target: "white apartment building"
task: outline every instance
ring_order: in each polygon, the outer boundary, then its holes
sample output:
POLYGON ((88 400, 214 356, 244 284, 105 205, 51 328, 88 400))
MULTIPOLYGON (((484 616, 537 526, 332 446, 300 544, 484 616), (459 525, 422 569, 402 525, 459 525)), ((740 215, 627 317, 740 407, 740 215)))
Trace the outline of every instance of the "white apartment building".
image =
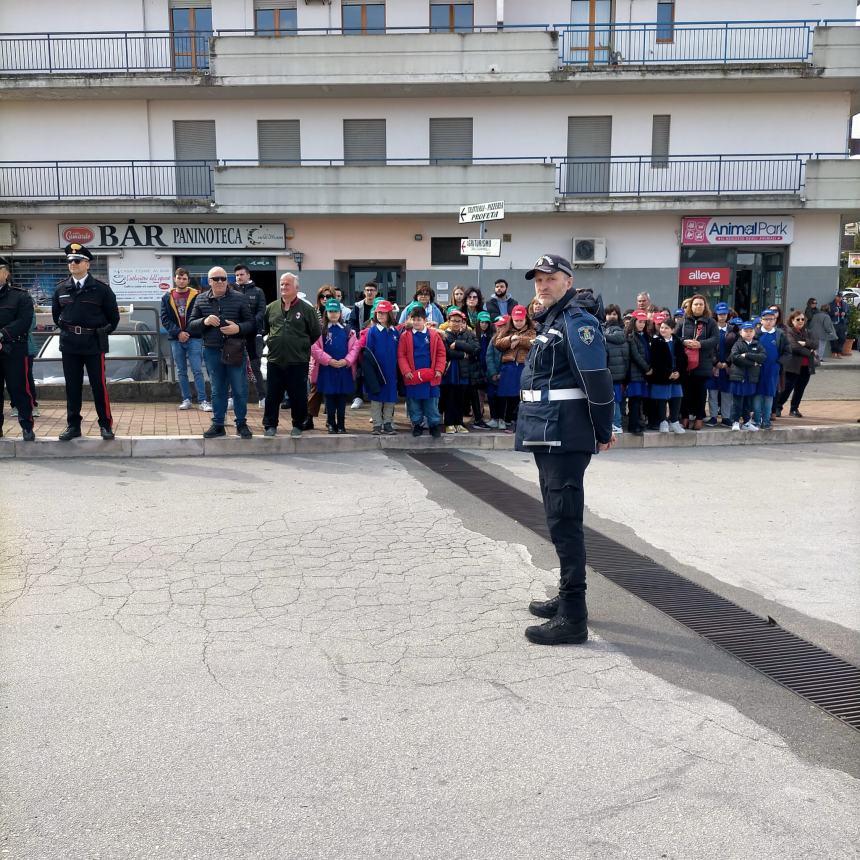
POLYGON ((278 273, 301 267, 302 289, 309 294, 328 281, 353 295, 372 278, 401 303, 426 281, 445 299, 455 284, 478 284, 489 295, 494 278, 504 277, 522 301, 531 295, 523 274, 543 251, 562 253, 577 263, 576 280, 626 308, 641 289, 668 307, 697 290, 751 315, 768 303, 803 307, 808 296, 828 297, 836 290, 842 222, 860 219, 860 160, 848 158, 851 116, 860 112, 860 37, 855 0, 763 0, 755 6, 736 0, 497 0, 87 0, 41 0, 33 3, 0 3, 0 254, 12 256, 15 280, 47 295, 66 270, 58 252, 69 240, 85 241, 98 255, 94 270, 110 280, 122 300, 156 301, 176 265, 202 278, 211 264, 250 263, 256 281, 274 299, 278 273), (462 257, 459 239, 478 237, 479 224, 458 224, 460 206, 504 200, 505 219, 486 223, 486 237, 501 240, 499 257, 462 257))

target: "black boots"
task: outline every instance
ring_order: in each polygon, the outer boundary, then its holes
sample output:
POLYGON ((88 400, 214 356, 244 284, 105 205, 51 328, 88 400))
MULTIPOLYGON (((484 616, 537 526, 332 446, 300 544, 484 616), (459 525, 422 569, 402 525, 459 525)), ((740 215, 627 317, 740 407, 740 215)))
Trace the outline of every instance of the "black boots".
POLYGON ((80 426, 70 424, 58 437, 59 441, 65 442, 82 436, 80 426))
POLYGON ((106 441, 110 441, 115 439, 115 435, 111 427, 100 425, 100 434, 102 439, 106 441))
POLYGON ((548 600, 543 601, 535 600, 531 601, 528 608, 530 613, 538 617, 549 619, 553 618, 557 613, 560 601, 560 597, 556 596, 548 600))
POLYGON ((546 645, 569 644, 579 644, 588 640, 587 617, 579 620, 571 619, 557 615, 544 624, 527 627, 525 631, 526 638, 532 643, 546 645))

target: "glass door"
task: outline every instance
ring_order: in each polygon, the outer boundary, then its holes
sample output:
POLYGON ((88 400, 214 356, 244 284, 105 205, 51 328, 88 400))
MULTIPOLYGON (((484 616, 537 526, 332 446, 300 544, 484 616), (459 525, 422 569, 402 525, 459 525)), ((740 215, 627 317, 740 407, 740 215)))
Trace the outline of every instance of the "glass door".
POLYGON ((363 288, 365 283, 372 281, 378 285, 378 295, 392 302, 402 305, 403 299, 401 295, 404 281, 404 266, 399 264, 369 264, 363 263, 348 265, 349 280, 348 293, 350 303, 363 299, 363 288))
POLYGON ((565 58, 569 62, 592 65, 608 63, 612 32, 612 0, 571 0, 571 25, 565 58))

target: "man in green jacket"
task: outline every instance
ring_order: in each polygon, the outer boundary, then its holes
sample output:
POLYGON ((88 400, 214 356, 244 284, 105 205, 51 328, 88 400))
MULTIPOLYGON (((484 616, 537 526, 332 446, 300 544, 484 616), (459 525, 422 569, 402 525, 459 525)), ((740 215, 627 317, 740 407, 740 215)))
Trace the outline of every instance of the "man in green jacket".
POLYGON ((266 437, 274 437, 277 432, 281 402, 286 391, 290 401, 292 424, 291 437, 299 437, 307 420, 308 376, 311 346, 321 335, 321 326, 315 308, 298 298, 298 277, 292 273, 286 273, 280 277, 280 299, 268 305, 265 312, 264 331, 268 348, 267 371, 267 391, 263 423, 266 437))

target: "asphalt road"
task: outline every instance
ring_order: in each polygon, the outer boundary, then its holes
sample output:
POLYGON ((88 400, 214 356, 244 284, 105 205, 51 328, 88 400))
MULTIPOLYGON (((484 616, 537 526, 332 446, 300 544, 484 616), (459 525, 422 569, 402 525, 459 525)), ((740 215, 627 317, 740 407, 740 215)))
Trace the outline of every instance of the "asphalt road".
MULTIPOLYGON (((528 599, 552 592, 556 575, 550 546, 406 456, 370 454, 269 459, 11 462, 0 465, 0 573, 2 680, 0 807, 4 856, 20 858, 481 858, 586 856, 590 858, 839 858, 856 856, 860 836, 858 735, 596 576, 589 587, 594 639, 584 646, 542 650, 523 639, 528 599)), ((856 647, 856 626, 838 608, 854 599, 837 575, 857 548, 856 531, 830 526, 833 468, 856 468, 856 447, 807 452, 795 445, 775 472, 771 449, 721 450, 706 477, 735 483, 753 500, 771 499, 774 483, 795 480, 797 457, 823 514, 810 520, 805 545, 836 579, 817 585, 816 613, 797 608, 797 579, 718 578, 703 560, 723 544, 711 535, 690 561, 685 539, 663 547, 668 527, 641 509, 677 502, 688 479, 670 471, 669 455, 701 473, 696 449, 598 460, 588 476, 592 523, 642 542, 734 596, 781 606, 808 631, 844 652, 856 647)), ((534 492, 526 464, 512 453, 480 464, 534 492)), ((757 558, 763 520, 742 518, 732 536, 757 558)), ((768 526, 784 535, 794 525, 782 519, 768 526)), ((687 504, 678 531, 691 528, 687 504)))

